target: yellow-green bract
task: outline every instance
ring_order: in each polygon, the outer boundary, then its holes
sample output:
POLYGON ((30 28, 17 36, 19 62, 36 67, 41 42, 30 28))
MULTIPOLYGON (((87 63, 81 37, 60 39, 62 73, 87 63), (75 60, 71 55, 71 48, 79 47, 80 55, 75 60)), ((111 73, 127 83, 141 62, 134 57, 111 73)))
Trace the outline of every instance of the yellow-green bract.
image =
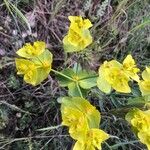
POLYGON ((53 57, 50 51, 44 48, 46 47, 43 45, 47 45, 43 42, 40 42, 38 41, 34 43, 33 46, 30 44, 25 44, 27 45, 17 51, 17 54, 22 57, 25 57, 23 58, 16 58, 15 60, 17 71, 18 71, 17 74, 21 74, 24 75, 24 80, 25 82, 33 85, 34 86, 38 85, 39 84, 45 79, 47 78, 49 73, 51 69, 51 66, 53 57))
POLYGON ((87 100, 80 97, 65 97, 63 98, 62 99, 61 110, 62 116, 62 120, 63 120, 62 124, 69 127, 69 130, 70 136, 76 140, 78 140, 77 141, 73 149, 74 150, 95 150, 96 148, 101 149, 101 143, 110 137, 109 136, 109 135, 103 131, 99 129, 100 119, 101 118, 100 115, 99 111, 87 101, 87 100))
POLYGON ((139 82, 139 86, 143 96, 150 96, 150 67, 146 67, 146 68, 142 73, 142 77, 144 79, 139 82))
POLYGON ((126 116, 126 120, 132 125, 132 128, 135 133, 143 144, 147 144, 146 145, 148 149, 149 150, 150 150, 150 139, 149 141, 150 137, 150 110, 144 111, 139 110, 141 109, 135 108, 133 109, 129 112, 128 112, 126 116))
POLYGON ((139 71, 140 70, 136 67, 135 62, 131 55, 129 55, 124 59, 123 64, 122 64, 115 60, 107 61, 106 61, 100 66, 99 71, 99 76, 97 81, 97 85, 100 90, 106 93, 110 93, 111 92, 111 88, 115 89, 118 92, 126 93, 130 93, 131 91, 131 90, 128 84, 129 81, 134 80, 138 82, 139 80, 139 76, 137 74, 139 71))
POLYGON ((90 33, 89 29, 92 25, 89 19, 84 19, 80 16, 69 16, 69 19, 71 23, 69 29, 68 33, 67 34, 64 38, 63 41, 64 48, 66 52, 77 52, 83 50, 89 45, 92 43, 92 37, 90 33))

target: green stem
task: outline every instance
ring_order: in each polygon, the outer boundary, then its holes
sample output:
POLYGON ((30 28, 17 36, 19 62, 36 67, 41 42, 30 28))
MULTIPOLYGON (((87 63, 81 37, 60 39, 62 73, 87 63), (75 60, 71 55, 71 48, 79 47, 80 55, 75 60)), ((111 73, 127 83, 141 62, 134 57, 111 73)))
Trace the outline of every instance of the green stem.
POLYGON ((80 88, 78 84, 78 82, 76 82, 76 85, 79 92, 81 98, 83 98, 83 96, 80 88))
POLYGON ((72 78, 60 72, 53 69, 50 70, 57 74, 62 76, 72 81, 74 81, 72 78))

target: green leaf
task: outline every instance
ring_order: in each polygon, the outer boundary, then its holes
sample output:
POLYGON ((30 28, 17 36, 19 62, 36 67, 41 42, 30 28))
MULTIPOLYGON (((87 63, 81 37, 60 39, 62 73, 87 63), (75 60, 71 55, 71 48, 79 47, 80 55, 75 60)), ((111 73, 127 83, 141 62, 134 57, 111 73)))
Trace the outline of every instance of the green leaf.
POLYGON ((96 86, 97 82, 96 84, 97 78, 98 77, 92 77, 94 78, 90 78, 84 79, 79 81, 79 85, 84 89, 89 89, 95 86, 96 86))
POLYGON ((63 86, 64 87, 68 86, 69 83, 72 83, 72 78, 75 74, 72 69, 65 69, 65 70, 61 71, 62 74, 65 75, 65 76, 62 76, 62 75, 57 75, 58 79, 59 80, 60 86, 63 86), (67 76, 66 78, 65 76, 67 76), (68 79, 67 77, 69 77, 68 79), (70 78, 70 79, 69 79, 70 78))
MULTIPOLYGON (((71 83, 73 83, 73 81, 63 76, 59 75, 57 75, 57 78, 59 81, 60 86, 65 87, 66 87, 71 83)), ((71 69, 66 69, 61 72, 61 73, 65 75, 70 77, 71 78, 75 75, 74 71, 71 69)))
POLYGON ((71 96, 80 96, 80 94, 78 90, 78 88, 75 82, 73 82, 69 84, 68 87, 68 91, 69 89, 68 94, 71 96))
POLYGON ((64 70, 63 69, 62 73, 70 77, 72 77, 76 75, 74 71, 72 71, 74 70, 69 68, 64 70))
POLYGON ((78 75, 80 79, 82 79, 90 77, 96 76, 96 73, 93 71, 91 71, 81 70, 77 72, 77 77, 78 75))
POLYGON ((73 97, 75 96, 76 98, 76 96, 81 97, 81 95, 82 93, 82 96, 85 97, 87 93, 87 90, 83 89, 80 87, 79 87, 81 92, 81 94, 80 94, 79 90, 76 83, 74 82, 73 82, 69 84, 68 87, 68 94, 73 97))
POLYGON ((96 86, 97 82, 96 84, 97 78, 97 74, 95 72, 91 71, 82 70, 78 72, 77 71, 77 75, 79 78, 79 85, 84 89, 89 89, 95 86, 96 86))
POLYGON ((60 75, 58 75, 56 76, 59 81, 59 85, 62 87, 67 87, 71 82, 72 84, 72 80, 68 80, 70 79, 64 77, 60 75))
POLYGON ((86 96, 87 90, 88 89, 92 88, 92 87, 96 86, 96 84, 97 76, 95 72, 91 71, 87 72, 86 70, 82 70, 81 66, 80 65, 80 64, 75 63, 77 64, 75 64, 73 69, 66 69, 62 71, 60 75, 58 75, 58 77, 57 75, 60 85, 60 86, 65 87, 67 87, 68 85, 69 92, 68 92, 70 96, 86 96), (71 77, 70 78, 70 79, 65 77, 65 76, 71 77), (66 75, 64 76, 62 76, 61 74, 66 75))

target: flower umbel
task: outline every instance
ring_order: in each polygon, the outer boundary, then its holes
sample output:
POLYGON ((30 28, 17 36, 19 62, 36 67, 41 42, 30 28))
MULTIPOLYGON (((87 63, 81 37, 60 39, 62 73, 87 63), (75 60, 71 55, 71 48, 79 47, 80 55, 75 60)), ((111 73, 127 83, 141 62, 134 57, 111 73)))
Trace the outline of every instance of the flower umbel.
POLYGON ((139 82, 139 86, 143 96, 150 96, 150 67, 146 67, 146 68, 142 73, 142 77, 144 79, 139 82))
POLYGON ((100 90, 106 93, 110 93, 111 89, 112 88, 119 92, 128 93, 130 93, 130 88, 128 84, 129 79, 126 75, 122 69, 122 64, 121 64, 115 60, 111 60, 113 61, 108 61, 110 62, 105 61, 103 65, 99 68, 99 77, 97 81, 97 84, 100 90))
POLYGON ((16 52, 19 56, 26 58, 32 58, 38 56, 44 52, 46 48, 46 46, 45 42, 39 41, 37 41, 33 43, 33 45, 30 43, 26 43, 25 46, 24 46, 16 52))
POLYGON ((137 68, 134 60, 131 55, 129 55, 124 59, 123 64, 123 69, 127 76, 128 76, 132 79, 138 82, 139 82, 139 76, 137 74, 140 70, 141 69, 137 68))
POLYGON ((150 150, 150 110, 144 111, 140 111, 142 110, 136 108, 127 113, 126 118, 126 119, 132 126, 133 130, 136 134, 138 138, 139 138, 142 143, 147 145, 148 150, 150 150))
POLYGON ((84 114, 80 111, 76 109, 67 107, 65 108, 64 109, 62 113, 62 117, 63 121, 62 124, 69 127, 69 132, 72 138, 77 139, 78 139, 83 136, 84 136, 85 133, 88 127, 88 124, 87 119, 84 114))
POLYGON ((76 142, 74 147, 73 150, 95 150, 96 148, 100 150, 101 150, 101 143, 109 138, 109 135, 107 134, 103 131, 102 130, 93 128, 94 129, 89 129, 86 133, 86 134, 83 139, 79 141, 79 140, 76 142))
POLYGON ((112 88, 116 90, 117 92, 126 93, 130 93, 131 91, 130 86, 129 88, 128 82, 132 80, 139 81, 139 76, 136 74, 140 71, 138 70, 140 69, 136 68, 135 62, 131 55, 128 55, 123 62, 123 64, 122 64, 115 60, 107 61, 106 61, 100 66, 99 71, 99 76, 97 81, 97 85, 100 90, 106 93, 110 93, 112 88))
POLYGON ((99 129, 100 118, 100 114, 97 109, 93 106, 86 100, 82 98, 78 97, 68 98, 70 97, 65 97, 62 99, 62 103, 61 110, 63 122, 61 123, 69 127, 69 130, 70 136, 76 140, 78 140, 77 141, 73 149, 74 150, 95 150, 96 148, 101 149, 101 143, 110 137, 110 136, 103 131, 99 129))
POLYGON ((53 55, 52 57, 51 51, 50 53, 46 48, 45 50, 45 45, 47 45, 43 42, 40 42, 38 41, 34 43, 33 46, 30 44, 29 43, 27 44, 22 48, 16 52, 19 56, 24 57, 24 59, 20 58, 16 58, 15 60, 16 64, 16 67, 18 71, 17 74, 21 74, 24 75, 24 80, 25 82, 33 85, 34 86, 38 85, 39 84, 45 79, 46 79, 51 69, 52 59, 53 55))
POLYGON ((145 132, 140 132, 138 133, 138 137, 142 143, 146 145, 148 149, 149 150, 150 150, 150 130, 149 130, 145 132))
POLYGON ((65 51, 67 52, 71 52, 80 51, 84 49, 89 45, 92 43, 92 37, 90 33, 89 29, 92 25, 89 19, 84 19, 80 16, 69 16, 69 19, 71 23, 69 29, 68 34, 64 37, 63 42, 65 51))

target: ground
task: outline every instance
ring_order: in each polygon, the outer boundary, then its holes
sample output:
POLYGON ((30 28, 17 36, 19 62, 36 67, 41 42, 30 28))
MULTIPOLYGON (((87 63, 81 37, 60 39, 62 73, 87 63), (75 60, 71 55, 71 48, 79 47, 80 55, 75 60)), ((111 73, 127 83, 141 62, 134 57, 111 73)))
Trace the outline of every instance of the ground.
MULTIPOLYGON (((77 62, 87 69, 91 69, 97 72, 99 66, 106 60, 116 59, 121 62, 129 52, 134 58, 138 65, 141 69, 150 64, 150 11, 150 4, 149 0, 4 0, 0 2, 0 90, 0 149, 19 150, 70 150, 73 146, 75 141, 70 138, 66 127, 61 127, 55 130, 45 131, 40 132, 36 129, 60 125, 61 121, 60 105, 57 98, 67 95, 67 89, 60 87, 54 74, 50 72, 50 76, 39 85, 35 87, 25 83, 20 75, 19 77, 15 67, 14 58, 18 56, 14 53, 26 42, 33 42, 37 40, 45 41, 48 49, 52 52, 54 58, 52 66, 57 70, 62 70, 67 67, 71 67, 77 62), (63 48, 62 40, 67 32, 69 24, 68 15, 80 15, 91 20, 93 24, 91 31, 94 41, 84 52, 65 55, 63 48)), ((114 137, 106 141, 103 145, 103 150, 142 150, 147 148, 140 143, 131 130, 130 125, 124 120, 124 116, 127 111, 126 109, 122 109, 128 98, 139 96, 140 94, 135 83, 133 86, 133 90, 131 94, 122 94, 113 92, 107 96, 95 88, 90 91, 86 98, 101 112, 102 117, 101 128, 114 137)))

